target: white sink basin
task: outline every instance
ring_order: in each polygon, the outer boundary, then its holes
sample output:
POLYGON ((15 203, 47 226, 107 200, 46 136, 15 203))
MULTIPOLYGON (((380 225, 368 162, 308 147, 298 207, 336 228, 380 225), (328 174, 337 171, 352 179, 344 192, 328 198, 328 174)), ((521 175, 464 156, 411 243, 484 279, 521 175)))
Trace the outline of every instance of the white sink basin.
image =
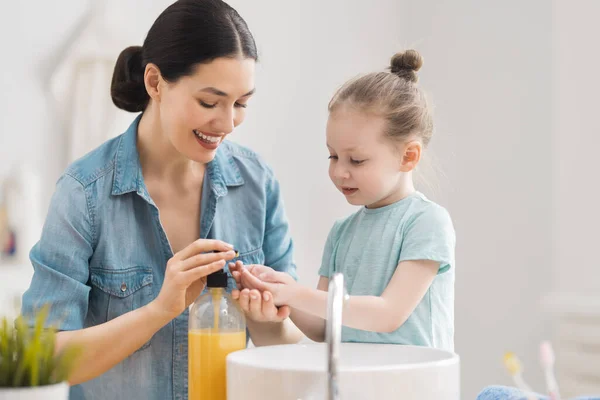
MULTIPOLYGON (((459 357, 454 353, 424 347, 370 344, 342 343, 340 349, 339 382, 340 400, 398 399, 407 400, 460 400, 460 368, 459 357)), ((252 348, 232 353, 227 357, 227 399, 232 400, 327 400, 327 344, 314 344, 283 345, 252 348)))

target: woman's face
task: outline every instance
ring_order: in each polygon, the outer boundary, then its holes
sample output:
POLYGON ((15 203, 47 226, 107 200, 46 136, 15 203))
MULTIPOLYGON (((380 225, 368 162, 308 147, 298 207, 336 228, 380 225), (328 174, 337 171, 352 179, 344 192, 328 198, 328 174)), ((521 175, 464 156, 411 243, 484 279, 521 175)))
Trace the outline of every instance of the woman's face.
POLYGON ((236 58, 218 58, 209 63, 198 65, 192 75, 184 77, 173 83, 162 81, 159 108, 162 131, 177 151, 189 159, 197 162, 208 163, 213 159, 220 144, 245 118, 247 104, 254 91, 255 60, 236 58))

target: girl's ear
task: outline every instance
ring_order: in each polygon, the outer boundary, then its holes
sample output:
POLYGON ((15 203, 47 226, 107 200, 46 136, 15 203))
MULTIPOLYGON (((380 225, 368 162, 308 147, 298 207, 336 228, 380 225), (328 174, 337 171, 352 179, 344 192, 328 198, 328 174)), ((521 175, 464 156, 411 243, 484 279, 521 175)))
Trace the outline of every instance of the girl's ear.
POLYGON ((403 172, 409 172, 415 169, 420 160, 422 152, 422 144, 417 140, 413 140, 404 145, 402 149, 402 157, 400 169, 403 172))

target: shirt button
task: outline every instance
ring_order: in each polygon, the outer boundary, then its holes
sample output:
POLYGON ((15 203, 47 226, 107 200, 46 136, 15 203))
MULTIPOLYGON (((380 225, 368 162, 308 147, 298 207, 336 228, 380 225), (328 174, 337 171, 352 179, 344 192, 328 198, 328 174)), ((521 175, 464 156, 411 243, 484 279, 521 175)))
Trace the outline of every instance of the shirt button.
POLYGON ((127 286, 125 282, 122 283, 120 288, 122 292, 125 292, 127 290, 127 286))

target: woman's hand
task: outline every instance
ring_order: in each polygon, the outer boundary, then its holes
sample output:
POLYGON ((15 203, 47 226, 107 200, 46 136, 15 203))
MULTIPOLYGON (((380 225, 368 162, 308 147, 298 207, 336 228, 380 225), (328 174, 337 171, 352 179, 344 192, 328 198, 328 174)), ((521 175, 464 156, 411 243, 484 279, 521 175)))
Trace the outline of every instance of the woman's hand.
POLYGON ((232 292, 232 297, 239 301, 240 306, 250 320, 257 322, 281 322, 288 318, 290 314, 290 308, 286 305, 279 307, 275 306, 273 295, 268 291, 260 291, 251 286, 244 286, 244 283, 249 283, 247 278, 243 272, 246 269, 240 260, 235 263, 229 263, 229 269, 236 282, 239 289, 232 292))
POLYGON ((167 263, 164 281, 159 295, 150 305, 154 310, 171 319, 175 318, 180 314, 194 301, 204 288, 206 284, 206 276, 224 267, 227 261, 235 257, 233 246, 217 240, 199 239, 174 255, 167 263))

